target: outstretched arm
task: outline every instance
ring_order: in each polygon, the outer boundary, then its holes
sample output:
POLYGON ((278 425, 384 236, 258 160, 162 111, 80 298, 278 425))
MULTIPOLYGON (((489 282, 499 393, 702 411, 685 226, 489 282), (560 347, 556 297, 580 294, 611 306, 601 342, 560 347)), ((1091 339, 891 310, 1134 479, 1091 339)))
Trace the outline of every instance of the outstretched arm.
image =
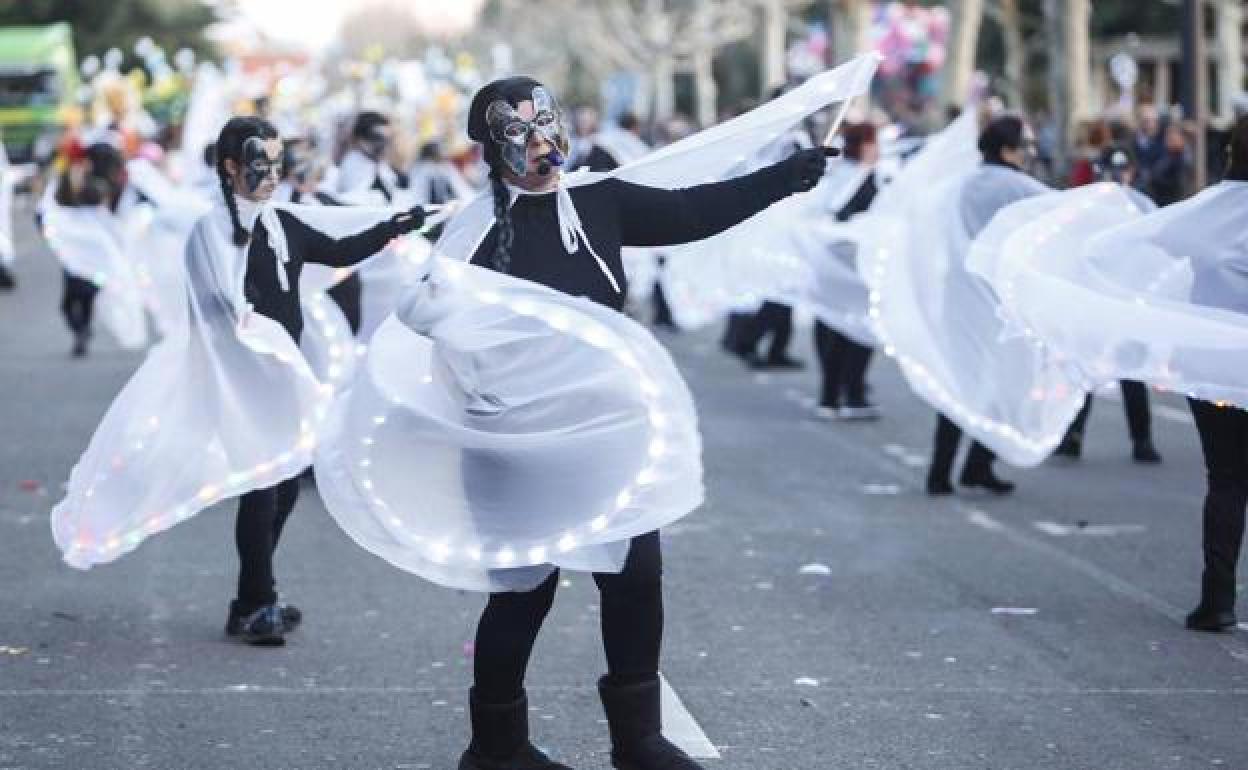
POLYGON ((425 216, 423 209, 415 207, 356 234, 336 239, 310 227, 294 216, 283 216, 283 221, 291 251, 297 251, 305 261, 336 267, 346 267, 362 261, 384 249, 391 240, 421 227, 425 216))
POLYGON ((827 157, 835 152, 824 147, 797 152, 780 162, 736 178, 677 190, 665 190, 613 180, 615 198, 620 210, 621 246, 649 247, 685 243, 713 236, 749 218, 789 195, 811 189, 823 174, 827 157))

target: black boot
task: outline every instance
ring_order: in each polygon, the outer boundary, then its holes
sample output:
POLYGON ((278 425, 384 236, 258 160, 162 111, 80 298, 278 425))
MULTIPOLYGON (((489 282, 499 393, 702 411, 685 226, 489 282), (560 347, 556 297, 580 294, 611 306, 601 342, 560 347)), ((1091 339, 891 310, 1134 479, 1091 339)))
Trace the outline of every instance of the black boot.
POLYGON ((284 634, 289 630, 284 624, 282 608, 276 603, 262 606, 254 609, 241 606, 237 600, 231 602, 225 631, 226 635, 255 646, 283 646, 285 642, 284 634))
POLYGON ((638 684, 622 686, 611 685, 605 676, 599 682, 599 690, 608 722, 612 744, 611 758, 613 766, 619 770, 705 770, 680 749, 661 735, 660 686, 658 679, 638 684))
POLYGON ((1055 455, 1072 459, 1077 459, 1081 456, 1082 448, 1082 435, 1073 431, 1067 433, 1054 452, 1055 455))
POLYGON ((1015 489, 1015 483, 998 478, 990 467, 987 471, 980 471, 973 474, 963 473, 960 479, 960 483, 963 487, 972 488, 979 488, 999 496, 1010 495, 1015 489))
POLYGON ((528 699, 523 693, 518 700, 504 704, 488 704, 478 701, 474 690, 470 695, 470 714, 472 729, 472 739, 469 747, 462 756, 457 770, 573 770, 567 766, 554 762, 528 741, 528 699))
POLYGON ((1133 442, 1133 461, 1140 464, 1158 464, 1162 462, 1162 458, 1150 439, 1141 440, 1133 442))

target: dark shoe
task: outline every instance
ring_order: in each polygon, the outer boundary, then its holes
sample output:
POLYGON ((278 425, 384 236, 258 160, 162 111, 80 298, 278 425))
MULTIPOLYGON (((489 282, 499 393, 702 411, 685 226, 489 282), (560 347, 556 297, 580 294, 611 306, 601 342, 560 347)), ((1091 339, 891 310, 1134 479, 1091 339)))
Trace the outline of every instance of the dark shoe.
POLYGON ((1233 610, 1218 611, 1207 608, 1202 604, 1188 615, 1185 622, 1185 626, 1188 630, 1208 632, 1223 632, 1233 630, 1238 626, 1237 616, 1233 610))
POLYGON ((1056 449, 1054 453, 1055 455, 1071 459, 1080 459, 1082 448, 1082 438, 1079 434, 1068 433, 1056 449))
POLYGON ((929 477, 926 484, 926 490, 928 495, 933 497, 946 496, 950 496, 954 494, 955 490, 951 482, 946 479, 934 479, 929 477))
POLYGON ((263 606, 249 613, 239 611, 237 602, 232 602, 230 612, 225 631, 228 636, 237 638, 246 643, 257 646, 281 646, 285 644, 284 634, 287 629, 283 620, 281 607, 276 603, 263 606))
POLYGON ((300 626, 303 616, 301 611, 293 605, 279 601, 278 605, 281 616, 286 632, 293 632, 300 626))
POLYGON ((572 770, 568 766, 554 762, 541 751, 532 745, 528 737, 528 699, 523 694, 518 700, 505 704, 487 704, 478 701, 474 693, 470 693, 470 714, 472 729, 472 738, 458 765, 458 770, 572 770))
POLYGON ((1002 496, 1011 494, 1015 489, 1015 484, 997 477, 990 469, 986 474, 970 476, 964 473, 960 479, 960 483, 963 487, 983 489, 995 495, 1002 496))
POLYGON ((89 335, 85 332, 78 332, 74 334, 74 341, 71 353, 72 357, 78 358, 85 357, 87 353, 87 346, 89 335))
POLYGON ((660 684, 657 679, 639 684, 613 687, 605 676, 599 682, 599 689, 610 731, 612 746, 611 758, 613 766, 619 770, 705 770, 702 766, 661 735, 660 684))
POLYGON ((4 266, 0 264, 0 290, 10 290, 16 288, 16 283, 11 272, 4 266))
POLYGON ((756 356, 750 360, 750 364, 753 368, 765 370, 770 369, 777 369, 800 370, 805 368, 805 362, 783 354, 779 356, 770 356, 762 360, 756 356))
POLYGON ((1162 458, 1150 440, 1139 441, 1134 443, 1132 455, 1134 462, 1141 464, 1158 464, 1162 462, 1162 458))

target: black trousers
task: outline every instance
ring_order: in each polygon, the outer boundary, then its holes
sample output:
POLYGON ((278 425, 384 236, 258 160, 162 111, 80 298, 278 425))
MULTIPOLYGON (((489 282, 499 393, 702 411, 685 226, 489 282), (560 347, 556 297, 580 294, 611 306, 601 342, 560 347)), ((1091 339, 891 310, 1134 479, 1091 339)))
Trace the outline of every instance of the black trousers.
POLYGON ((240 563, 238 590, 238 608, 240 612, 249 612, 277 601, 276 584, 273 568, 273 556, 286 520, 294 507, 299 493, 299 479, 294 477, 271 487, 254 490, 240 497, 236 525, 236 542, 240 563))
POLYGON ((1188 399, 1199 432, 1206 466, 1208 487, 1203 509, 1203 542, 1204 570, 1202 580, 1202 605, 1214 611, 1233 610, 1236 597, 1236 569, 1245 529, 1245 510, 1248 505, 1248 412, 1233 408, 1220 408, 1208 402, 1188 399))
POLYGON ((815 347, 821 366, 823 376, 820 403, 823 407, 835 408, 842 405, 863 406, 867 404, 865 374, 873 352, 872 348, 860 344, 821 322, 816 321, 814 329, 815 347))
MULTIPOLYGON (((1131 440, 1137 443, 1151 440, 1151 416, 1148 390, 1145 384, 1135 381, 1124 380, 1119 382, 1123 400, 1123 404, 1131 440)), ((1068 434, 1082 438, 1093 402, 1093 396, 1089 394, 1082 409, 1078 414, 1068 430, 1068 434)))
POLYGON ((766 336, 771 335, 770 345, 766 358, 773 361, 782 359, 787 356, 787 349, 792 336, 792 309, 787 305, 768 301, 763 304, 747 326, 741 341, 744 352, 750 354, 755 353, 759 345, 766 336))
MULTIPOLYGON (((597 573, 593 576, 600 592, 602 637, 607 659, 608 676, 614 684, 623 685, 653 680, 657 676, 663 627, 662 572, 660 539, 657 531, 634 538, 624 567, 619 574, 597 573)), ((475 641, 474 676, 476 697, 487 703, 510 703, 520 697, 530 656, 540 628, 552 605, 560 576, 557 570, 534 591, 491 594, 480 620, 475 641)))
POLYGON ((361 310, 362 282, 358 272, 354 270, 350 276, 336 285, 327 292, 343 312, 353 334, 358 334, 361 326, 361 310))
POLYGON ((738 355, 745 355, 753 351, 747 348, 746 345, 751 334, 751 330, 754 314, 734 312, 729 314, 721 344, 724 349, 738 355))
MULTIPOLYGON (((949 481, 962 434, 962 429, 943 415, 939 415, 934 438, 934 446, 932 462, 929 472, 929 480, 949 481)), ((991 473, 995 454, 977 441, 972 442, 963 466, 962 479, 979 479, 991 473)))
POLYGON ((92 321, 94 301, 98 293, 98 287, 93 283, 77 276, 67 271, 63 271, 64 280, 61 310, 70 329, 77 335, 88 331, 92 321))

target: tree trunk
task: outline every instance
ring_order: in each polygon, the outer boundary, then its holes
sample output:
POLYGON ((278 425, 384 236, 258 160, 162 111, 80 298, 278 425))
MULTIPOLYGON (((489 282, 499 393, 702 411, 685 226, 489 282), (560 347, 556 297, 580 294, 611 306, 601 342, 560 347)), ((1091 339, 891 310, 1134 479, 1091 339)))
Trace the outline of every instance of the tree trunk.
POLYGON ((787 81, 786 52, 786 37, 788 17, 788 10, 785 0, 763 0, 762 7, 763 24, 762 57, 762 95, 765 99, 776 88, 784 85, 787 81))
POLYGON ((1049 42, 1049 54, 1048 71, 1050 112, 1055 131, 1055 140, 1053 150, 1054 176, 1058 179, 1064 178, 1067 170, 1067 149, 1070 145, 1070 108, 1071 100, 1069 91, 1070 81, 1068 63, 1069 46, 1067 41, 1068 25, 1064 22, 1066 0, 1044 0, 1043 7, 1045 29, 1049 42))
POLYGON ((1244 21, 1244 9, 1241 0, 1218 0, 1216 5, 1219 66, 1218 68, 1219 78, 1218 91, 1220 98, 1218 116, 1223 121, 1228 122, 1234 119, 1233 101, 1237 95, 1243 92, 1245 71, 1242 29, 1244 21))
POLYGON ((1023 110, 1023 86, 1026 53, 1022 27, 1022 19, 1019 7, 1019 0, 1000 0, 1001 10, 1001 20, 1005 50, 1004 72, 1005 76, 1005 95, 1010 107, 1023 110))
POLYGON ((971 84, 975 65, 975 56, 979 31, 983 17, 983 0, 952 0, 949 4, 952 18, 949 52, 949 59, 946 66, 943 96, 946 105, 962 106, 969 97, 971 84))
POLYGON ((1089 39, 1091 12, 1089 0, 1066 0, 1065 17, 1066 32, 1065 37, 1065 54, 1068 80, 1067 89, 1068 96, 1067 131, 1072 131, 1075 121, 1089 117, 1092 112, 1090 96, 1091 79, 1090 44, 1089 39))
POLYGON ((859 53, 869 49, 870 8, 866 0, 833 0, 830 6, 829 23, 832 33, 829 47, 830 57, 829 65, 837 65, 847 61, 859 53))

